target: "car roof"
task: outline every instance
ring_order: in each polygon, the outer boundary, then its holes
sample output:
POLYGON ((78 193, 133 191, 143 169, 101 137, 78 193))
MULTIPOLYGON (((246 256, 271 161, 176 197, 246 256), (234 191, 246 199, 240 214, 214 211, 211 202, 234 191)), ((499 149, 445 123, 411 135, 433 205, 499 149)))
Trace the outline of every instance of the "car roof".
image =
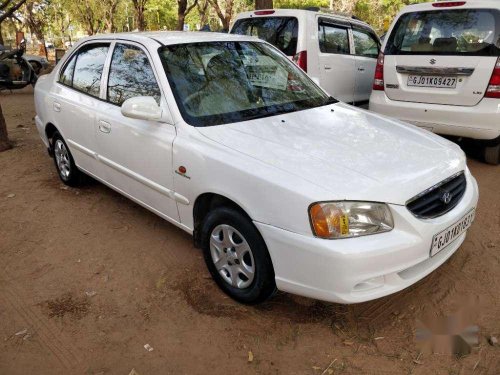
POLYGON ((372 28, 369 24, 361 20, 344 15, 336 13, 330 12, 305 9, 267 9, 265 10, 260 10, 248 11, 238 14, 237 19, 248 18, 270 17, 289 16, 314 16, 318 15, 324 17, 332 18, 355 24, 366 26, 372 28), (270 11, 274 12, 270 14, 263 14, 261 15, 255 13, 257 12, 270 12, 270 11))
POLYGON ((153 32, 137 32, 115 33, 97 35, 85 38, 85 41, 94 40, 108 40, 113 39, 126 40, 140 42, 148 42, 155 41, 160 44, 165 45, 184 44, 189 43, 206 42, 229 41, 262 41, 256 37, 214 32, 182 31, 155 31, 153 32))
POLYGON ((440 3, 444 3, 448 2, 452 3, 456 3, 458 1, 448 0, 438 0, 440 1, 429 2, 410 5, 407 6, 402 9, 402 13, 406 13, 410 12, 421 11, 433 10, 438 11, 466 9, 476 9, 480 8, 495 9, 500 9, 500 1, 496 0, 464 0, 459 2, 464 4, 452 6, 437 6, 434 4, 440 3))

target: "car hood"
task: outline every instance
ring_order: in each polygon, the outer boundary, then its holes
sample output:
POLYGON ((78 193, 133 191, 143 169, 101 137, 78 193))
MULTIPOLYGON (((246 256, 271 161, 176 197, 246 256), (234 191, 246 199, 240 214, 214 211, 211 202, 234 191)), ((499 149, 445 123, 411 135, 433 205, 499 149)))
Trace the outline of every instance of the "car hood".
POLYGON ((370 112, 352 107, 346 104, 338 104, 232 124, 198 128, 199 132, 210 139, 232 149, 306 180, 323 188, 328 194, 320 199, 343 200, 364 200, 403 204, 410 198, 459 171, 465 169, 465 157, 459 147, 441 137, 407 124, 370 112))

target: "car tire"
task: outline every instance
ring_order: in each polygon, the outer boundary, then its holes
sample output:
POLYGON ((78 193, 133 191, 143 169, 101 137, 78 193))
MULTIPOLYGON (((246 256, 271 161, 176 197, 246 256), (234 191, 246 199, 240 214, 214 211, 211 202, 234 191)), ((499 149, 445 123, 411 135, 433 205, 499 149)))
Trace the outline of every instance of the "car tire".
POLYGON ((500 164, 500 144, 499 144, 495 146, 489 146, 485 147, 484 152, 484 158, 487 164, 498 165, 500 164))
POLYGON ((54 161, 57 172, 62 182, 68 186, 75 187, 82 185, 84 177, 83 173, 78 168, 75 163, 71 153, 66 143, 60 133, 56 132, 52 138, 51 147, 54 161))
POLYGON ((264 240, 250 219, 235 209, 224 207, 219 207, 208 214, 203 222, 201 230, 201 243, 206 264, 210 273, 217 284, 227 295, 244 304, 256 304, 264 301, 273 295, 276 291, 275 277, 271 259, 264 240))

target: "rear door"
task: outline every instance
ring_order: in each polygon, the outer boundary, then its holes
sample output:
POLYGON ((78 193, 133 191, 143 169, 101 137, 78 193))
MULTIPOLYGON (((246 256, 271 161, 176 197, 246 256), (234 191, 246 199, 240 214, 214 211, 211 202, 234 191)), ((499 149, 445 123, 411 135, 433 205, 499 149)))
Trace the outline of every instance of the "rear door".
POLYGON ((68 145, 77 165, 84 170, 93 174, 99 174, 99 164, 95 158, 96 150, 94 128, 96 111, 100 101, 99 96, 104 65, 110 48, 110 42, 92 42, 82 45, 67 61, 63 67, 57 83, 54 87, 52 103, 47 103, 54 113, 54 121, 68 145))
POLYGON ((400 17, 392 30, 385 47, 384 78, 386 95, 393 100, 451 105, 474 106, 483 98, 496 61, 499 54, 499 11, 489 9, 441 8, 434 10, 405 13, 400 17))
POLYGON ((349 34, 350 24, 338 23, 326 18, 318 18, 319 64, 320 86, 336 99, 349 103, 354 101, 355 71, 355 59, 350 50, 349 34))
POLYGON ((357 102, 368 101, 372 90, 374 76, 380 45, 379 40, 371 30, 353 25, 352 31, 355 59, 355 70, 356 76, 355 81, 354 100, 357 102))

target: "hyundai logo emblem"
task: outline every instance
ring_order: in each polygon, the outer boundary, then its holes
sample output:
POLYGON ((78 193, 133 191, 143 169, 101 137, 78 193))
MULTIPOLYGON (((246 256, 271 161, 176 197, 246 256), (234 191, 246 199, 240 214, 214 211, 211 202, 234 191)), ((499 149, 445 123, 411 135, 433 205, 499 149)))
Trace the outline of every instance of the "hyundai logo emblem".
POLYGON ((451 201, 453 197, 453 196, 449 191, 448 193, 447 191, 443 193, 441 197, 441 201, 445 204, 449 204, 451 201))
POLYGON ((430 62, 430 64, 434 65, 436 62, 436 60, 435 59, 431 59, 430 62))

